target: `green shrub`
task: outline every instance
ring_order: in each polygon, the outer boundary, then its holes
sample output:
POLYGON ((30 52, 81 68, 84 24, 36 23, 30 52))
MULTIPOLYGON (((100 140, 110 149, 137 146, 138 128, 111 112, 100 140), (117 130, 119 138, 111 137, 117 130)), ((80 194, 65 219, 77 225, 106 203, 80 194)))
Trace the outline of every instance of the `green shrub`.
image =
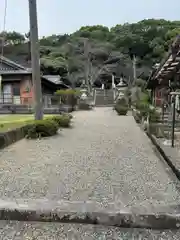
POLYGON ((54 121, 49 119, 46 119, 42 120, 37 120, 24 127, 24 131, 27 138, 32 138, 47 137, 55 135, 57 133, 58 129, 59 128, 57 123, 54 121))
POLYGON ((62 113, 62 116, 66 116, 70 118, 71 120, 73 117, 73 115, 69 113, 62 113))
POLYGON ((140 102, 136 104, 136 109, 140 111, 141 119, 143 117, 147 117, 148 116, 150 111, 150 107, 149 104, 140 102))
POLYGON ((119 116, 120 115, 127 115, 128 109, 128 107, 126 106, 122 106, 118 104, 115 106, 115 109, 119 116))
POLYGON ((149 121, 151 122, 155 122, 159 121, 160 117, 160 113, 156 111, 156 109, 151 107, 148 103, 147 103, 140 102, 136 104, 136 109, 140 111, 140 118, 144 118, 142 117, 146 118, 149 117, 149 121))
POLYGON ((77 105, 77 101, 80 95, 80 91, 79 90, 71 89, 64 89, 66 90, 60 89, 62 90, 58 90, 55 92, 55 96, 58 97, 58 95, 60 100, 61 98, 61 103, 66 104, 74 106, 73 107, 77 105))
POLYGON ((71 95, 79 96, 80 95, 80 91, 79 90, 71 89, 64 89, 66 90, 60 89, 62 90, 58 90, 54 93, 57 95, 63 96, 64 94, 64 96, 71 95))
POLYGON ((117 98, 116 105, 118 105, 128 107, 128 101, 126 97, 124 97, 126 96, 122 97, 118 99, 117 98))
POLYGON ((160 113, 158 112, 154 109, 152 111, 150 108, 149 115, 149 121, 152 122, 158 122, 160 119, 160 113))
POLYGON ((59 127, 66 128, 70 127, 71 119, 71 117, 65 114, 63 115, 58 116, 54 116, 50 119, 54 121, 58 124, 59 127))

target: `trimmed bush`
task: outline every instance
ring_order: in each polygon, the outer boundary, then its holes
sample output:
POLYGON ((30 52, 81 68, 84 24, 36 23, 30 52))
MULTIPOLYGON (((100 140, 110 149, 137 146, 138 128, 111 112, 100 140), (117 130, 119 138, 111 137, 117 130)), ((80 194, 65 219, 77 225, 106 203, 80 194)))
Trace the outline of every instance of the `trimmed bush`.
POLYGON ((159 112, 158 113, 156 109, 151 107, 149 104, 140 102, 141 103, 136 104, 136 109, 139 110, 140 114, 140 118, 142 119, 144 117, 145 118, 149 117, 149 121, 151 122, 155 122, 159 121, 160 117, 160 113, 159 112))
POLYGON ((124 96, 121 98, 117 99, 116 104, 117 105, 119 105, 128 107, 128 101, 126 97, 124 96))
POLYGON ((55 96, 57 97, 59 96, 61 100, 61 103, 65 104, 70 105, 74 108, 77 104, 77 101, 80 95, 80 91, 73 89, 64 89, 66 90, 61 89, 63 90, 58 90, 55 92, 55 96))
POLYGON ((152 122, 158 122, 160 119, 160 113, 158 112, 154 109, 152 109, 154 110, 150 109, 149 114, 149 121, 152 122))
POLYGON ((64 114, 59 116, 54 116, 50 119, 54 121, 58 124, 59 127, 66 128, 70 127, 71 119, 72 114, 70 117, 68 114, 64 114))
POLYGON ((73 115, 69 113, 62 113, 62 116, 66 116, 70 118, 71 120, 73 117, 73 115))
POLYGON ((56 121, 54 121, 50 119, 45 119, 43 120, 38 120, 31 123, 24 128, 25 134, 27 138, 37 138, 53 136, 53 135, 57 134, 58 129, 59 127, 56 121))
POLYGON ((126 106, 117 105, 116 104, 115 109, 119 116, 120 115, 127 115, 128 109, 128 107, 126 106))
POLYGON ((117 99, 117 100, 114 108, 118 114, 119 115, 126 115, 128 111, 128 102, 126 97, 124 96, 121 97, 117 99))

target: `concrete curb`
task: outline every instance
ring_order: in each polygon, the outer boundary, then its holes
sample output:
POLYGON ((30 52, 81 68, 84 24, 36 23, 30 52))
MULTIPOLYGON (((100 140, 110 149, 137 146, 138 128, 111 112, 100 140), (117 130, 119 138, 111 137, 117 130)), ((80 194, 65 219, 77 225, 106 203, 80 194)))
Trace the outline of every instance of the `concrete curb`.
POLYGON ((149 138, 154 146, 155 146, 158 151, 163 158, 167 163, 174 173, 178 179, 179 181, 180 179, 180 169, 176 167, 176 166, 170 158, 165 152, 158 142, 155 136, 154 136, 147 132, 148 133, 146 133, 149 138))
POLYGON ((142 124, 139 124, 136 120, 134 114, 133 116, 136 122, 140 127, 146 134, 151 141, 152 143, 155 147, 158 152, 161 156, 166 162, 172 170, 174 174, 175 174, 179 181, 180 179, 180 167, 179 169, 176 165, 171 159, 165 152, 163 148, 162 148, 158 142, 156 137, 148 132, 149 131, 144 131, 144 130, 141 125, 142 124))
POLYGON ((15 129, 2 133, 0 133, 0 149, 2 149, 22 139, 25 137, 24 128, 26 127, 20 127, 16 129, 15 129))
MULTIPOLYGON (((48 222, 71 223, 92 224, 109 226, 113 226, 127 228, 136 228, 159 229, 180 229, 180 206, 157 207, 152 213, 142 213, 138 214, 136 208, 136 211, 124 209, 120 209, 119 211, 102 209, 98 210, 100 203, 88 202, 81 202, 59 201, 55 202, 42 199, 38 200, 27 201, 23 199, 17 202, 0 201, 0 220, 23 221, 33 221, 48 222), (97 211, 89 211, 94 205, 97 211)), ((111 204, 107 207, 111 208, 114 204, 111 204)))

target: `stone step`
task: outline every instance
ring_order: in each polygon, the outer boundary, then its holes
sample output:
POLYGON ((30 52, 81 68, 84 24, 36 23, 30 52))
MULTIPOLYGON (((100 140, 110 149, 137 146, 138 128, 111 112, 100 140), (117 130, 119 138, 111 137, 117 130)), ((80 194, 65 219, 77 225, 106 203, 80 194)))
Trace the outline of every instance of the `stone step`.
POLYGON ((105 106, 110 104, 111 105, 115 104, 114 103, 114 97, 113 90, 105 90, 99 89, 97 90, 96 91, 96 98, 95 105, 98 106, 105 106))
POLYGON ((108 98, 100 97, 96 97, 96 101, 99 100, 115 100, 112 98, 108 98))
POLYGON ((112 99, 97 99, 96 102, 100 102, 98 101, 103 102, 114 102, 114 100, 112 99))
POLYGON ((101 105, 97 104, 99 105, 95 105, 95 107, 113 107, 114 105, 115 104, 110 104, 102 105, 104 104, 101 105))

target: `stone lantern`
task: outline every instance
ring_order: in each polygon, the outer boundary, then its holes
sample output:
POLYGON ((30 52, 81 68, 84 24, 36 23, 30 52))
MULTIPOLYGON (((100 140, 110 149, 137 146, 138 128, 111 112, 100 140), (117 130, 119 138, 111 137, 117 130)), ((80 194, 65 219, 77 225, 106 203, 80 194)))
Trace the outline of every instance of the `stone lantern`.
POLYGON ((124 83, 123 78, 121 78, 119 83, 116 85, 118 86, 116 86, 119 91, 123 92, 127 89, 127 85, 128 84, 124 83))
POLYGON ((124 95, 126 94, 124 94, 127 88, 127 84, 125 82, 124 84, 123 78, 121 78, 119 83, 116 85, 116 90, 117 88, 118 95, 117 99, 125 97, 124 95))
POLYGON ((88 93, 87 89, 84 88, 80 90, 81 95, 80 93, 80 99, 82 100, 86 100, 88 97, 88 93))

